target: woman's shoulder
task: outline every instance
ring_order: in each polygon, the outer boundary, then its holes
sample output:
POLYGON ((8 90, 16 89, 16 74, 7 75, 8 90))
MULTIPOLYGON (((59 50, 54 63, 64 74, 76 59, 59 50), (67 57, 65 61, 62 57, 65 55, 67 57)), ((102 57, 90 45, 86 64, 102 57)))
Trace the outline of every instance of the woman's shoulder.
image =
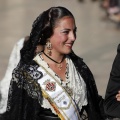
POLYGON ((24 66, 22 68, 22 72, 25 77, 28 76, 34 80, 36 81, 36 80, 40 79, 43 75, 43 74, 39 69, 38 71, 39 66, 34 60, 32 61, 28 64, 24 64, 24 66))
POLYGON ((16 68, 15 67, 12 73, 12 74, 16 74, 18 76, 22 75, 23 77, 25 72, 26 73, 29 74, 27 73, 31 73, 31 74, 35 72, 39 66, 35 61, 32 61, 27 64, 22 62, 19 62, 16 68))
POLYGON ((31 61, 30 62, 26 64, 27 63, 20 63, 20 65, 19 66, 21 70, 27 70, 31 68, 31 67, 34 68, 38 67, 38 64, 33 60, 31 61))

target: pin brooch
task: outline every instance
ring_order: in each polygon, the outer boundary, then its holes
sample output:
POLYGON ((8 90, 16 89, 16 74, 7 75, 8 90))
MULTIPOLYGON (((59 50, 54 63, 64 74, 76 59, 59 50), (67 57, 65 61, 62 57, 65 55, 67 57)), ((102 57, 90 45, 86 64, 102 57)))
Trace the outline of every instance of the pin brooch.
POLYGON ((45 86, 45 90, 47 91, 51 91, 51 92, 56 90, 56 82, 50 81, 49 79, 47 80, 43 83, 45 86))

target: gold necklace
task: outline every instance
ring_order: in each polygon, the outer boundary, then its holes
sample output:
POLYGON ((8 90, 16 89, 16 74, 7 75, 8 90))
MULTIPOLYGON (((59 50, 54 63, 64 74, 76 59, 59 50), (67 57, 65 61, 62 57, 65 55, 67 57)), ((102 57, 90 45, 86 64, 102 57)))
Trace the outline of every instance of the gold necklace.
POLYGON ((63 66, 62 67, 62 63, 64 59, 64 56, 61 61, 62 62, 58 62, 53 59, 46 54, 45 54, 43 50, 43 54, 51 60, 56 63, 57 63, 57 68, 58 66, 59 70, 61 70, 63 66))

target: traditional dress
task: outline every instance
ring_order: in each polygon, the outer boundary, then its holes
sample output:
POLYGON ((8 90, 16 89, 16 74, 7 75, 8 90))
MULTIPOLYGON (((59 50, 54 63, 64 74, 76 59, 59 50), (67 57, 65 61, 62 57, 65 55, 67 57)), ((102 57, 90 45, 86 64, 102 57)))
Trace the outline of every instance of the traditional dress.
POLYGON ((82 59, 77 56, 73 53, 73 52, 66 56, 67 69, 66 67, 66 80, 65 82, 61 81, 61 78, 56 74, 55 73, 43 59, 41 56, 41 53, 36 56, 29 64, 23 64, 21 61, 18 66, 14 69, 9 91, 9 97, 7 107, 7 111, 2 117, 3 120, 58 120, 82 120, 83 109, 84 110, 86 110, 88 117, 89 120, 104 120, 104 114, 102 107, 102 100, 103 100, 98 94, 94 79, 89 69, 86 65, 82 60, 82 59), (102 109, 101 111, 100 109, 100 104, 102 109))
MULTIPOLYGON (((68 56, 66 56, 66 61, 67 65, 66 72, 66 80, 64 81, 51 69, 50 69, 49 65, 45 62, 40 54, 33 59, 39 64, 37 65, 41 66, 37 69, 45 76, 38 80, 38 82, 40 85, 42 89, 46 94, 51 99, 53 103, 58 105, 58 110, 60 110, 62 114, 63 112, 63 117, 65 120, 69 119, 70 120, 75 120, 80 119, 79 112, 81 111, 82 107, 83 106, 87 105, 87 95, 86 86, 81 76, 76 70, 74 65, 68 56), (78 115, 74 116, 75 115, 74 113, 77 112, 78 112, 78 115), (73 111, 73 115, 72 112, 72 110, 73 111), (71 105, 71 109, 70 107, 71 105)), ((43 107, 51 108, 51 105, 46 105, 46 100, 44 101, 43 99, 43 107)))

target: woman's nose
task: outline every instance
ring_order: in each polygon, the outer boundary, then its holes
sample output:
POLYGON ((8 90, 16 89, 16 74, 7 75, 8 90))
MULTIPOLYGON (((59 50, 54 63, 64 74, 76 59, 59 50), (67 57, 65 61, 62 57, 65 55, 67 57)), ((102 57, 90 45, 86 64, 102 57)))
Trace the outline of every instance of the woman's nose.
POLYGON ((71 31, 70 36, 69 38, 73 41, 75 41, 76 37, 75 33, 73 31, 72 33, 71 31))

